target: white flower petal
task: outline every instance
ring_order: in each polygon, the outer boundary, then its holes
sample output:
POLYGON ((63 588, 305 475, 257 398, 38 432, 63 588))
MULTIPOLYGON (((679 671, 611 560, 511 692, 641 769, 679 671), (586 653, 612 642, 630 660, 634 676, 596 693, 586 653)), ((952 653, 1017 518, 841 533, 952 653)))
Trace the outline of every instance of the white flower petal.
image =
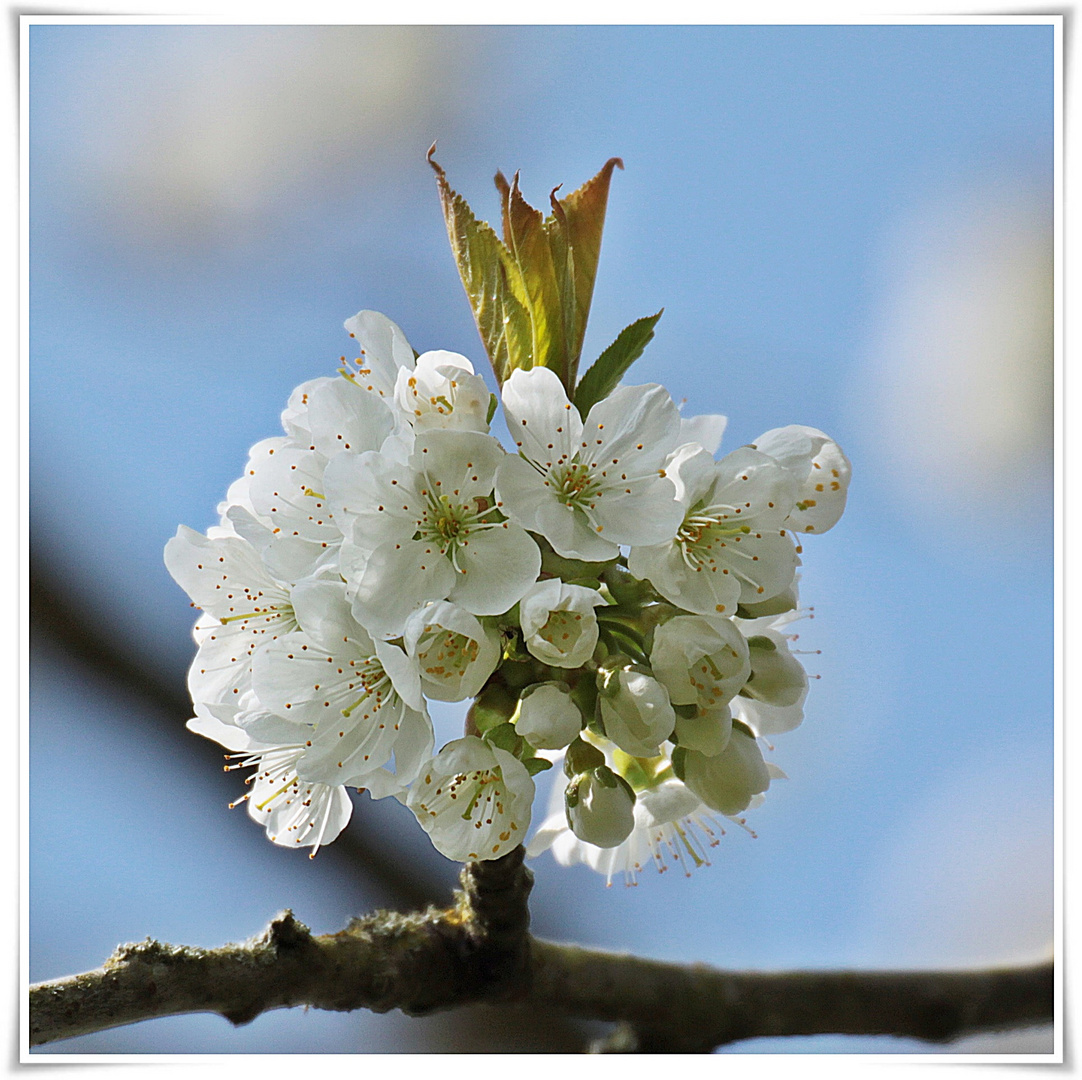
POLYGON ((274 581, 267 572, 258 552, 244 539, 228 537, 210 539, 185 526, 180 526, 176 536, 166 544, 164 556, 167 569, 180 586, 188 593, 195 605, 219 619, 265 607, 274 610, 288 604, 288 594, 282 585, 274 581))
POLYGON ((310 450, 285 446, 270 450, 260 461, 250 457, 249 466, 251 499, 257 514, 270 522, 272 530, 318 543, 338 543, 340 533, 323 493, 323 476, 326 460, 322 455, 310 450))
POLYGON ((366 392, 350 379, 341 376, 315 388, 308 396, 308 417, 312 447, 327 460, 344 451, 356 453, 379 450, 385 439, 391 434, 394 420, 390 407, 377 395, 366 392))
POLYGON ((692 442, 702 447, 711 455, 715 454, 719 448, 727 425, 727 417, 717 414, 703 414, 691 417, 681 417, 680 428, 680 441, 685 442, 692 442))
POLYGON ((595 516, 607 537, 619 537, 619 543, 627 545, 650 545, 670 540, 676 535, 684 515, 683 508, 676 498, 675 485, 666 478, 652 475, 645 478, 624 480, 605 491, 599 499, 595 516))
POLYGON ((375 652, 398 694, 412 711, 424 712, 424 704, 417 665, 401 648, 388 642, 377 639, 373 644, 375 652))
POLYGON ((517 602, 536 580, 541 566, 540 550, 532 538, 519 525, 505 521, 501 526, 471 533, 458 549, 456 557, 459 571, 448 598, 476 615, 496 615, 508 610, 517 602))
POLYGON ((376 549, 368 559, 362 579, 357 584, 352 606, 354 616, 374 637, 391 638, 400 635, 407 619, 427 602, 444 599, 455 585, 455 570, 434 545, 420 541, 409 540, 400 544, 386 543, 376 549))
POLYGON ((308 579, 297 583, 292 592, 292 600, 297 621, 300 627, 319 648, 329 653, 340 650, 345 640, 353 641, 361 653, 370 657, 374 651, 372 639, 353 617, 344 582, 322 579, 308 579))
POLYGON ((364 310, 346 321, 344 325, 351 337, 355 338, 361 352, 355 377, 359 386, 385 398, 391 398, 399 369, 404 368, 412 369, 414 362, 414 353, 401 329, 387 317, 375 311, 364 310))
POLYGON ((277 638, 260 650, 253 660, 252 686, 260 702, 277 715, 295 722, 341 726, 345 723, 344 712, 349 711, 351 724, 357 723, 352 714, 360 709, 365 718, 384 708, 392 706, 398 698, 381 668, 353 642, 342 642, 337 650, 329 654, 318 647, 306 634, 300 631, 277 638))
POLYGON ((680 413, 665 388, 655 383, 638 386, 620 386, 606 398, 594 405, 583 424, 582 454, 606 467, 612 465, 615 458, 620 469, 633 477, 656 473, 676 445, 680 432, 680 413))
POLYGON ((754 442, 756 447, 776 460, 792 474, 800 486, 796 507, 789 515, 788 524, 799 531, 821 533, 833 527, 844 511, 851 474, 850 462, 838 444, 820 430, 800 425, 792 425, 767 431, 754 442))
POLYGON ((509 431, 517 446, 527 458, 549 467, 572 458, 580 448, 582 422, 576 409, 570 404, 563 386, 555 372, 543 367, 535 367, 528 370, 516 369, 502 386, 502 398, 509 431))
MULTIPOLYGON (((499 442, 490 436, 476 432, 433 429, 419 433, 410 459, 411 467, 430 482, 435 496, 444 496, 465 503, 478 497, 487 497, 492 493, 497 468, 507 456, 499 442)), ((418 490, 425 485, 417 481, 418 490)))
POLYGON ((417 522, 424 511, 425 503, 415 486, 416 477, 408 467, 391 461, 377 453, 367 452, 359 455, 344 453, 328 461, 323 478, 324 492, 345 536, 349 537, 357 546, 371 551, 385 543, 411 538, 417 530, 417 522))

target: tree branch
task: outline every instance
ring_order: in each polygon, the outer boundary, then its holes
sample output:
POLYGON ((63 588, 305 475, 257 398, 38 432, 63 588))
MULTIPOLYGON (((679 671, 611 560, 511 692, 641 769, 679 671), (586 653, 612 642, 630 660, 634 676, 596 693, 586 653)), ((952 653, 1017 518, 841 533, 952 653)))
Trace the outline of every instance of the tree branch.
POLYGON ((622 1049, 677 1052, 701 1051, 749 1037, 827 1033, 904 1035, 941 1043, 972 1032, 1050 1021, 1053 1014, 1053 966, 967 972, 723 972, 700 965, 677 965, 539 941, 529 936, 527 900, 532 879, 520 848, 499 860, 466 865, 454 906, 410 915, 382 912, 353 921, 338 934, 314 936, 287 911, 276 917, 263 933, 243 943, 208 949, 171 946, 152 941, 122 946, 98 970, 30 987, 30 1041, 35 1045, 157 1017, 193 1012, 215 1012, 240 1025, 271 1009, 301 1005, 337 1011, 365 1008, 419 1015, 476 1002, 518 1001, 581 1018, 626 1022, 622 1049))
POLYGON ((532 1001, 559 1007, 569 1015, 624 1022, 632 1029, 624 1035, 622 1048, 646 1052, 701 1052, 747 1038, 823 1034, 890 1035, 946 1043, 970 1033, 1052 1022, 1054 1009, 1054 970, 1051 962, 1028 967, 959 971, 872 972, 866 971, 725 972, 701 964, 679 965, 571 946, 532 941, 532 1001))

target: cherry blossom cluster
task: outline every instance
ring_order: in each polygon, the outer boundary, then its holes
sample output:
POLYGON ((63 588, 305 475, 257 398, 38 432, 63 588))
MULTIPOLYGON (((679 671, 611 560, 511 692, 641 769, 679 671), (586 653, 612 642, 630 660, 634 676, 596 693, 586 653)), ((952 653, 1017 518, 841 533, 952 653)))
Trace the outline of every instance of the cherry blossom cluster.
POLYGON ((274 843, 315 851, 341 833, 351 815, 350 787, 404 802, 444 856, 460 861, 495 859, 529 840, 536 774, 561 765, 552 810, 527 847, 632 878, 646 863, 703 862, 726 817, 736 821, 781 772, 762 758, 762 740, 800 724, 809 681, 791 645, 790 623, 801 615, 797 597, 798 534, 830 530, 844 509, 851 466, 835 441, 811 427, 780 427, 716 460, 724 417, 684 418, 663 386, 622 384, 582 414, 549 368, 514 369, 502 384, 502 408, 514 446, 506 449, 488 430, 499 403, 465 357, 441 350, 416 355, 397 324, 366 310, 345 323, 360 355, 294 391, 282 416, 285 434, 256 444, 206 536, 183 526, 165 548, 166 566, 202 613, 194 629, 198 649, 188 677, 195 715, 188 727, 229 750, 229 768, 250 770, 243 800, 274 843), (427 701, 469 701, 465 734, 436 751, 427 701))

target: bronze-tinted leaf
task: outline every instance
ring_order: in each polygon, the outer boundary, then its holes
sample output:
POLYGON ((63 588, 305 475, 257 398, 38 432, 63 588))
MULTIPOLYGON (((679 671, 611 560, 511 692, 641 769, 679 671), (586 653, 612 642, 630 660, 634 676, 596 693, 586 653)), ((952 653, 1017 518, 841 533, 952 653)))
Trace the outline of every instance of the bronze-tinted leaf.
POLYGON ((509 186, 501 173, 497 173, 496 182, 503 204, 504 243, 518 267, 525 285, 533 338, 533 364, 552 368, 571 392, 567 377, 567 349, 562 317, 560 293, 542 213, 526 202, 519 189, 517 172, 509 186))
POLYGON ((534 361, 534 338, 529 311, 529 294, 517 263, 489 225, 476 219, 465 200, 450 187, 443 169, 432 158, 435 145, 429 151, 428 159, 436 174, 441 203, 453 253, 484 347, 500 385, 516 367, 531 367, 534 361))
POLYGON ((610 159, 596 175, 574 192, 559 200, 552 196, 553 215, 545 223, 559 289, 563 299, 562 318, 564 323, 568 363, 568 386, 574 384, 594 288, 611 178, 614 167, 624 168, 622 160, 615 157, 610 159))

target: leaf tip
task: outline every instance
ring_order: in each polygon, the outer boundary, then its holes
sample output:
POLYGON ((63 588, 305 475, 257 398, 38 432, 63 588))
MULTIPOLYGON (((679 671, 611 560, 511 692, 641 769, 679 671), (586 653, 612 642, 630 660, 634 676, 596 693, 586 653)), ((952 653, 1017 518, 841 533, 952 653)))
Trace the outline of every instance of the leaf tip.
POLYGON ((562 205, 556 197, 556 193, 561 189, 563 185, 559 184, 550 191, 550 205, 556 218, 560 220, 561 223, 566 225, 566 216, 562 205))
POLYGON ((445 173, 441 166, 433 159, 437 144, 434 140, 427 152, 426 157, 427 161, 434 170, 441 178, 445 178, 445 173))

